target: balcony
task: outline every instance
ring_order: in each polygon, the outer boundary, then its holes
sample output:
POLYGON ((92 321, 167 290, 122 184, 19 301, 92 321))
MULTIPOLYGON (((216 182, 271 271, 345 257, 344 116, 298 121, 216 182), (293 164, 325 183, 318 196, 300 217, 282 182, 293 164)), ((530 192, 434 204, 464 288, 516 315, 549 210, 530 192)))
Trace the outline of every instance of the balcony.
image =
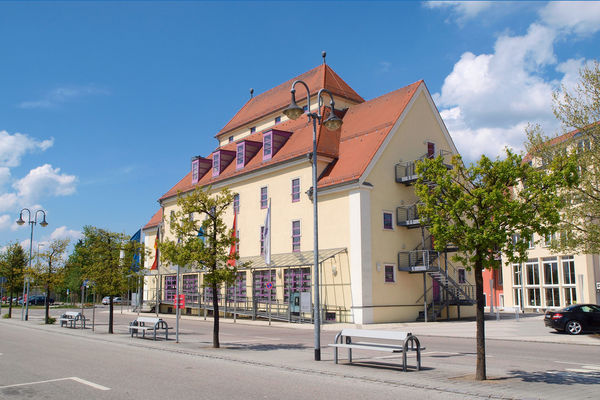
MULTIPOLYGON (((440 150, 433 154, 425 154, 420 157, 416 160, 413 160, 405 162, 401 162, 395 165, 395 179, 397 183, 401 183, 407 186, 414 184, 418 180, 418 175, 416 169, 417 162, 423 160, 427 158, 434 158, 440 156, 446 160, 446 157, 451 155, 452 153, 448 151, 444 150, 440 150)), ((451 165, 446 163, 446 167, 451 170, 452 166, 451 165)))
POLYGON ((435 269, 439 269, 439 265, 435 264, 438 259, 439 261, 439 256, 438 252, 431 250, 415 250, 411 251, 402 251, 398 253, 398 271, 417 272, 427 272, 435 269))
POLYGON ((397 207, 396 212, 396 217, 397 225, 403 227, 410 228, 408 229, 419 227, 421 226, 421 222, 418 214, 417 203, 409 206, 401 206, 397 207))

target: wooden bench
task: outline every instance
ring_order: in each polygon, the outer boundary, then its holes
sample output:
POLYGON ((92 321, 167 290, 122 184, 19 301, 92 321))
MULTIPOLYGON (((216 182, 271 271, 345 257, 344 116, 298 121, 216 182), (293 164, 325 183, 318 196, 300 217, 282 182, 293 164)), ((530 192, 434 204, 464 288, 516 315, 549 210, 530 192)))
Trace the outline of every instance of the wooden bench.
POLYGON ((85 329, 86 318, 80 313, 82 312, 68 311, 62 314, 58 320, 60 321, 60 326, 63 327, 63 326, 71 328, 77 328, 77 322, 79 321, 81 326, 85 329))
POLYGON ((334 358, 336 365, 338 362, 338 348, 348 348, 348 361, 352 363, 352 349, 381 351, 395 353, 402 353, 403 367, 403 371, 407 371, 407 355, 408 351, 416 351, 417 370, 421 370, 421 352, 424 348, 421 347, 418 338, 410 333, 397 331, 372 330, 354 329, 344 329, 336 335, 334 344, 328 345, 335 348, 335 353, 334 358), (366 339, 375 339, 383 341, 381 342, 374 342, 356 341, 357 337, 359 340, 366 339))
POLYGON ((165 339, 168 340, 168 332, 169 328, 167 322, 159 318, 153 317, 139 317, 135 320, 129 323, 129 328, 132 338, 135 332, 137 338, 140 331, 141 331, 144 339, 146 331, 153 331, 153 339, 156 340, 157 331, 161 330, 161 329, 165 331, 165 339))

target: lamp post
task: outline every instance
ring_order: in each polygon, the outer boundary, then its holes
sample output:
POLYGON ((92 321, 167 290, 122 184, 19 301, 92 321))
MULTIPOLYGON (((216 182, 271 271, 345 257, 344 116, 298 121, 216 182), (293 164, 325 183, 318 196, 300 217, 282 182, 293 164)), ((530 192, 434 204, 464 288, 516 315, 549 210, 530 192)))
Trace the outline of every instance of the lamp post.
MULTIPOLYGON (((20 218, 15 222, 19 225, 24 225, 26 220, 23 220, 23 211, 28 211, 28 222, 31 226, 29 257, 29 267, 31 270, 32 258, 33 230, 35 225, 37 224, 37 218, 39 213, 43 213, 43 220, 39 223, 43 228, 49 224, 46 221, 46 211, 39 209, 34 212, 32 221, 32 212, 27 208, 23 208, 20 213, 20 218)), ((23 306, 25 311, 24 320, 27 321, 28 319, 29 290, 30 280, 27 276, 26 281, 26 295, 24 292, 23 299, 23 306)), ((23 319, 23 307, 22 309, 22 321, 23 319)))
POLYGON ((317 123, 324 125, 329 130, 338 130, 342 124, 342 120, 335 115, 335 104, 332 94, 326 89, 320 89, 317 95, 317 108, 316 112, 311 112, 310 90, 307 84, 301 80, 295 80, 291 87, 291 104, 282 112, 289 118, 295 120, 305 113, 303 108, 296 104, 295 93, 295 86, 299 83, 303 85, 307 91, 307 109, 306 114, 308 118, 313 124, 312 175, 312 194, 313 208, 314 230, 314 259, 313 263, 314 267, 314 301, 315 305, 314 314, 314 323, 315 361, 320 361, 321 357, 320 340, 320 307, 319 284, 318 224, 317 185, 317 140, 316 135, 317 123), (323 121, 323 116, 321 112, 321 106, 323 105, 322 96, 323 93, 327 93, 330 98, 330 104, 331 112, 328 118, 323 121))

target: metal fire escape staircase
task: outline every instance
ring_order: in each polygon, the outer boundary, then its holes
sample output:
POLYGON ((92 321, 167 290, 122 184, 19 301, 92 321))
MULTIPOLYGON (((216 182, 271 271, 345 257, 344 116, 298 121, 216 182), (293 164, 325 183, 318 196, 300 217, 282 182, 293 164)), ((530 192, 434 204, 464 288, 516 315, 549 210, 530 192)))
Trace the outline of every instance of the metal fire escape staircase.
MULTIPOLYGON (((396 212, 397 225, 408 229, 421 228, 422 234, 422 242, 411 251, 399 251, 398 256, 398 270, 413 273, 424 273, 424 293, 415 303, 424 303, 424 310, 420 312, 418 320, 435 320, 442 315, 443 310, 447 311, 446 315, 449 316, 451 306, 456 306, 460 319, 460 305, 475 305, 475 289, 473 284, 459 283, 451 276, 458 276, 458 272, 448 260, 448 253, 457 251, 456 247, 451 245, 447 246, 444 252, 438 252, 434 250, 432 235, 425 237, 426 221, 422 221, 419 215, 417 204, 411 205, 397 207, 396 212), (427 288, 426 275, 437 283, 440 290, 439 296, 434 296, 433 285, 427 288)), ((396 182, 409 186, 416 182, 418 176, 416 172, 416 164, 418 160, 402 163, 395 165, 396 182)), ((424 159, 427 155, 419 159, 424 159)))

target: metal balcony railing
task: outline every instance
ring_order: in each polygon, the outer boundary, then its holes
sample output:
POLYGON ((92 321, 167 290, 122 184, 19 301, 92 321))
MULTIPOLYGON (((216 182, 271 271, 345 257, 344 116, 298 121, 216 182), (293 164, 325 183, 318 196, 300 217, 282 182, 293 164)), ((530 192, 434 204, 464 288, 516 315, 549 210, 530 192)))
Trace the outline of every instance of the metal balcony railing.
POLYGON ((397 225, 399 226, 406 227, 410 228, 420 226, 420 220, 418 212, 417 206, 418 205, 414 204, 409 206, 401 206, 397 207, 396 214, 397 225))
POLYGON ((419 272, 425 272, 437 266, 433 265, 440 255, 436 251, 430 250, 414 250, 412 251, 402 251, 398 253, 398 271, 419 272))

